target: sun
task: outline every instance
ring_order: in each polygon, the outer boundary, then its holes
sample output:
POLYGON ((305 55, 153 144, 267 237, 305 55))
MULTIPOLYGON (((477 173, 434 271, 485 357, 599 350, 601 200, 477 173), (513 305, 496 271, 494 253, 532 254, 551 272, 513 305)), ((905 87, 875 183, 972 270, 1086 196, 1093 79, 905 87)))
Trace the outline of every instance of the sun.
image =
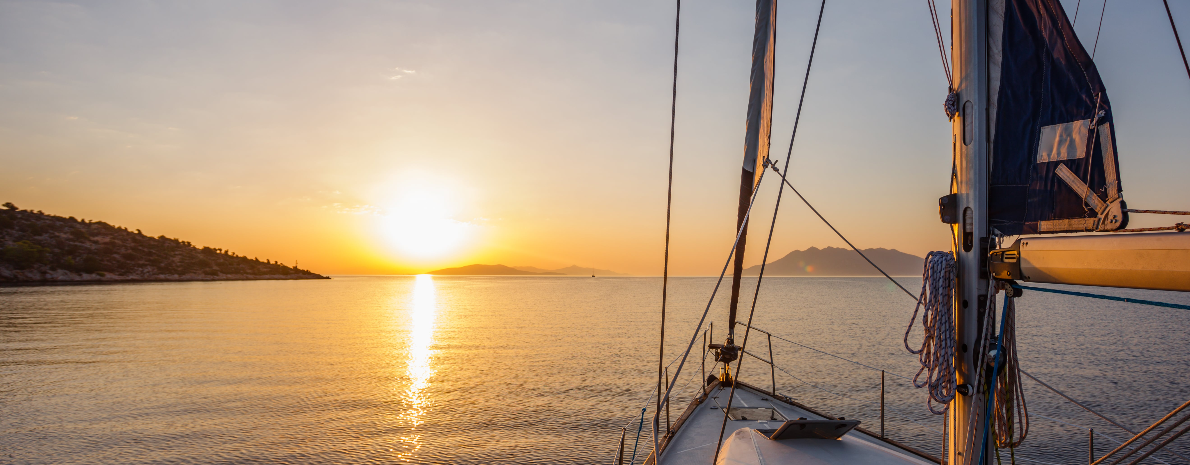
POLYGON ((408 188, 400 193, 391 208, 386 209, 382 222, 383 236, 405 257, 420 259, 431 259, 443 257, 459 250, 472 237, 474 228, 472 224, 454 219, 453 215, 459 210, 458 202, 447 190, 422 187, 408 188))

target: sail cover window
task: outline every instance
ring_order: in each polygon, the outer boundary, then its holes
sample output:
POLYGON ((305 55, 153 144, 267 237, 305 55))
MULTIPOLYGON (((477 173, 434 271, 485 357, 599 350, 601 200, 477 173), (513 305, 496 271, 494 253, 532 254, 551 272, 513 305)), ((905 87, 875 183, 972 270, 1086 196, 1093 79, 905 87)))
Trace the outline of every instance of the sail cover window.
POLYGON ((989 0, 988 50, 992 155, 989 192, 989 220, 992 227, 1006 235, 1123 229, 1126 221, 1118 172, 1113 117, 1110 103, 1094 63, 1078 39, 1058 0, 989 0))

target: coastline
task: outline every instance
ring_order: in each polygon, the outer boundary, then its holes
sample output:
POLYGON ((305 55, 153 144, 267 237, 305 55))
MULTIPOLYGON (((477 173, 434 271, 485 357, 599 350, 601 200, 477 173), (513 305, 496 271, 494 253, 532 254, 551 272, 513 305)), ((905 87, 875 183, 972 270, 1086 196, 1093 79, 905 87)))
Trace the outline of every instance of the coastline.
POLYGON ((168 282, 232 281, 283 280, 331 279, 330 277, 311 273, 274 274, 265 275, 231 274, 208 275, 203 274, 167 275, 120 275, 109 273, 80 273, 61 270, 51 271, 29 270, 16 270, 0 268, 0 285, 84 284, 109 283, 168 282))

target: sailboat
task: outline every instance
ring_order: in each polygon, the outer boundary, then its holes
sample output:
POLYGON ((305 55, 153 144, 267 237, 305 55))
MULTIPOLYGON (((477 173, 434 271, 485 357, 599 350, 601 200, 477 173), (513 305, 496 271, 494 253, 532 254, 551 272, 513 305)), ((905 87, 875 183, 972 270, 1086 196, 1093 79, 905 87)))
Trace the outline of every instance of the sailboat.
MULTIPOLYGON (((943 105, 952 127, 953 164, 950 193, 939 198, 939 220, 952 231, 952 250, 928 255, 914 313, 921 311, 924 340, 918 348, 906 346, 923 363, 924 386, 933 414, 945 415, 940 458, 885 437, 883 417, 878 428, 831 415, 779 392, 738 375, 750 339, 755 301, 742 322, 739 310, 743 260, 754 199, 766 173, 801 197, 785 177, 785 173, 769 155, 774 76, 776 0, 757 0, 749 95, 735 240, 711 298, 712 302, 730 265, 732 271, 725 339, 706 341, 707 308, 671 374, 661 353, 646 464, 989 464, 996 449, 1017 447, 1025 438, 1028 420, 1020 389, 1021 371, 1016 362, 1014 300, 1021 297, 1029 282, 1190 292, 1190 238, 1185 225, 1127 230, 1130 213, 1188 213, 1129 209, 1123 198, 1114 121, 1110 101, 1095 65, 1058 0, 952 0, 952 45, 948 59, 934 1, 929 2, 942 59, 950 85, 943 105), (687 363, 702 333, 702 351, 714 360, 713 372, 675 420, 660 418, 671 409, 679 373, 698 362, 687 363)), ((1139 463, 1189 429, 1174 430, 1190 417, 1189 401, 1104 457, 1088 457, 1093 463, 1139 463)), ((627 452, 626 430, 621 436, 614 464, 639 463, 627 452)), ((663 285, 661 345, 664 349, 666 284, 663 285)), ((668 283, 668 216, 665 279, 668 283)), ((675 101, 678 39, 675 35, 675 101)), ((821 29, 824 0, 817 19, 821 29)), ((814 55, 812 45, 806 78, 814 55)), ((671 120, 671 183, 673 125, 671 120)), ((763 261, 757 292, 763 282, 763 261)))

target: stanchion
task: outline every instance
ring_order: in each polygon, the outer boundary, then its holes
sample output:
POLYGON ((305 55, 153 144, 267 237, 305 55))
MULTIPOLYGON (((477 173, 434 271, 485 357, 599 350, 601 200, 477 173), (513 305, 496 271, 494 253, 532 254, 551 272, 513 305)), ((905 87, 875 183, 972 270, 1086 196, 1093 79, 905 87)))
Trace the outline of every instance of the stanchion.
POLYGON ((880 437, 885 439, 885 371, 881 369, 881 377, 880 404, 880 437))

